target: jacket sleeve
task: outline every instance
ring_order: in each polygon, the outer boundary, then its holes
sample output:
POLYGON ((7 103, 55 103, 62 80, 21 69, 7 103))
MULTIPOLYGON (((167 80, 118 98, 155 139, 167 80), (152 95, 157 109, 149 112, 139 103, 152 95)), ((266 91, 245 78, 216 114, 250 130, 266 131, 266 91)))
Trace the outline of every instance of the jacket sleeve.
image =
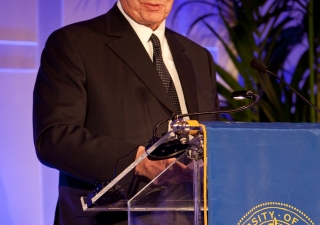
MULTIPOLYGON (((33 99, 33 117, 34 139, 37 155, 40 161, 47 166, 55 168, 69 175, 88 182, 105 181, 113 177, 114 164, 116 160, 136 147, 134 144, 112 138, 96 133, 91 133, 85 128, 87 107, 88 107, 86 84, 86 72, 83 65, 81 57, 75 44, 66 31, 62 30, 58 30, 50 36, 43 51, 41 58, 41 63, 34 88, 33 99)), ((134 160, 134 153, 124 159, 121 164, 123 169, 134 160)))

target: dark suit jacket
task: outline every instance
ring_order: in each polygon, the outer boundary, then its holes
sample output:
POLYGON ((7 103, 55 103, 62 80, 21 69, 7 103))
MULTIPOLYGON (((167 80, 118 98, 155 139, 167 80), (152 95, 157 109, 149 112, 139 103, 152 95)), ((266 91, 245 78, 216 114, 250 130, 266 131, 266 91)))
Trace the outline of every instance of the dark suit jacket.
MULTIPOLYGON (((82 212, 80 201, 78 195, 85 194, 93 188, 92 184, 97 181, 106 181, 113 177, 114 163, 117 159, 150 139, 152 135, 152 129, 157 122, 176 113, 175 108, 171 102, 152 62, 135 32, 115 5, 107 14, 90 20, 67 26, 56 31, 49 37, 42 55, 41 63, 34 90, 34 137, 37 155, 41 163, 60 170, 59 198, 56 224, 100 224, 94 219, 90 218, 92 213, 82 212)), ((216 110, 218 106, 215 72, 212 57, 208 51, 184 37, 168 29, 165 34, 169 44, 182 86, 188 111, 193 112, 216 110)), ((122 160, 117 170, 121 171, 134 160, 135 152, 122 160)), ((195 119, 206 120, 215 120, 216 116, 208 115, 195 119)), ((108 222, 102 224, 114 224, 109 217, 108 222)))

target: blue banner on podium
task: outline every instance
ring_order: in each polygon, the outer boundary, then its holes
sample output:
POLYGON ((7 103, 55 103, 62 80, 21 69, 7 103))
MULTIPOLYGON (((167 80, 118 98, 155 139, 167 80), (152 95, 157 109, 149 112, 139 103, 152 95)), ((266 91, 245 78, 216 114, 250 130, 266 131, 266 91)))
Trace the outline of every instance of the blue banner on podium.
POLYGON ((205 124, 207 128, 208 140, 208 191, 209 225, 255 225, 320 224, 320 125, 308 123, 252 123, 220 122, 210 122, 205 124))

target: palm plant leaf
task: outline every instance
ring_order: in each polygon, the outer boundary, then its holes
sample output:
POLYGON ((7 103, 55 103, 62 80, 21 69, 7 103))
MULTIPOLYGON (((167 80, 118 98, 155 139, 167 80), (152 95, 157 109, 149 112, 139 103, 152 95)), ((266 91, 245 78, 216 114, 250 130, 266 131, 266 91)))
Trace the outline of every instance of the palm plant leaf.
MULTIPOLYGON (((199 16, 191 20, 187 33, 189 37, 193 35, 193 30, 203 30, 210 31, 216 39, 220 42, 229 58, 243 80, 242 84, 238 84, 238 79, 231 75, 221 63, 216 68, 218 73, 226 85, 218 84, 218 90, 220 94, 228 104, 228 107, 236 107, 241 103, 233 101, 230 97, 230 89, 234 90, 238 90, 243 88, 253 90, 261 95, 261 100, 259 106, 255 107, 248 113, 236 114, 232 115, 233 120, 254 121, 298 121, 300 117, 304 121, 308 121, 307 113, 311 110, 302 105, 301 99, 297 99, 295 95, 276 79, 266 74, 259 74, 248 66, 253 58, 260 58, 269 66, 271 70, 284 78, 288 78, 288 73, 292 84, 296 89, 301 85, 301 81, 308 71, 307 53, 302 53, 296 69, 293 73, 284 69, 284 64, 294 49, 303 43, 306 33, 306 25, 305 19, 297 22, 297 17, 291 14, 296 13, 305 18, 307 14, 306 2, 302 0, 258 0, 254 1, 250 0, 216 0, 214 3, 209 1, 189 1, 182 4, 175 13, 174 19, 178 18, 179 10, 183 10, 186 6, 196 6, 203 5, 217 7, 216 11, 207 11, 203 13, 199 12, 199 16), (228 38, 222 35, 216 24, 217 19, 221 19, 221 23, 228 35, 228 38), (298 9, 294 6, 299 3, 298 9)), ((309 86, 305 81, 301 88, 301 92, 308 95, 309 86)))

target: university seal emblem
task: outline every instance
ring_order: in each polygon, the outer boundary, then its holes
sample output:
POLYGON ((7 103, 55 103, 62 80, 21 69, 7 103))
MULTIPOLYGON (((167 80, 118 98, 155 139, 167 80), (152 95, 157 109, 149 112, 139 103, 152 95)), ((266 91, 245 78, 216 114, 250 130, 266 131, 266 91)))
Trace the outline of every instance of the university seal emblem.
POLYGON ((289 224, 304 225, 314 225, 314 222, 303 212, 297 208, 288 204, 276 202, 269 202, 263 203, 258 205, 253 208, 245 215, 241 219, 238 223, 238 225, 285 225, 289 224))

